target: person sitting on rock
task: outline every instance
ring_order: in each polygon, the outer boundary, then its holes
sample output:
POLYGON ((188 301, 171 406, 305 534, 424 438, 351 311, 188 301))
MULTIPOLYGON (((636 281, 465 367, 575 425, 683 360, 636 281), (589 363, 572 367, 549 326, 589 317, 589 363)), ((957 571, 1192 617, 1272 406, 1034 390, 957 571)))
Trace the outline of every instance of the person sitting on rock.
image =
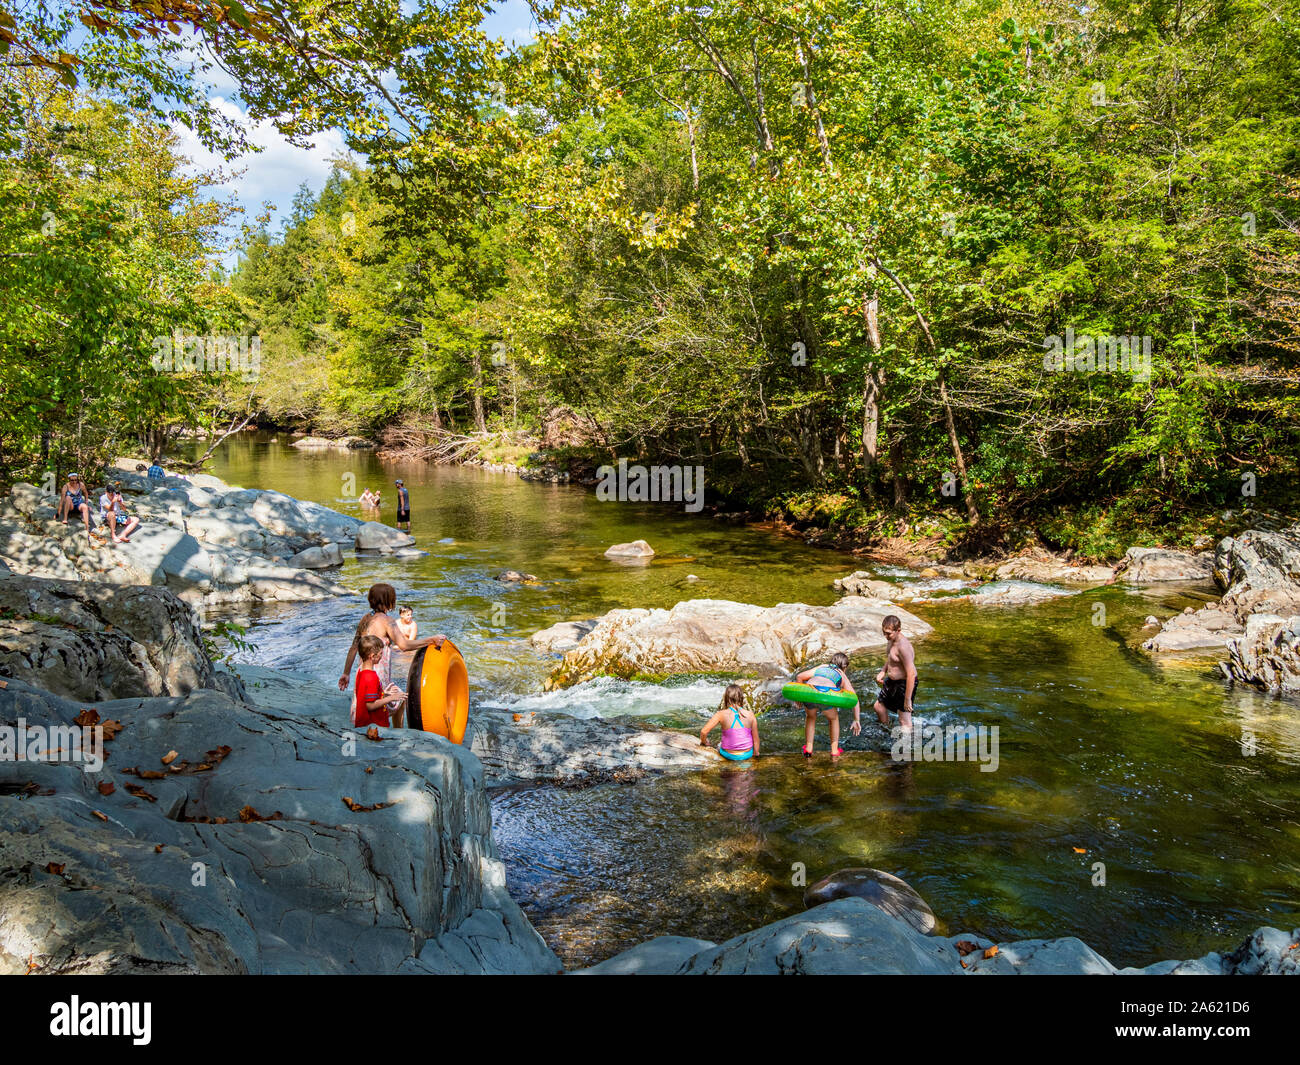
POLYGON ((407 640, 416 640, 418 632, 418 625, 414 618, 413 609, 410 605, 402 605, 399 609, 399 617, 397 628, 407 640))
POLYGON ((95 539, 99 538, 91 530, 89 496, 87 488, 77 473, 71 473, 63 488, 57 513, 57 521, 68 522, 74 514, 80 515, 89 538, 95 539))
POLYGON ((160 463, 160 458, 156 456, 151 459, 151 465, 148 467, 146 475, 150 481, 162 481, 165 476, 165 472, 160 463))
MULTIPOLYGON (((848 675, 849 664, 848 657, 843 653, 834 653, 828 664, 802 671, 794 677, 795 682, 809 685, 823 692, 839 691, 853 694, 857 694, 848 675)), ((830 747, 833 758, 845 753, 839 745, 840 728, 837 708, 829 706, 820 706, 810 703, 805 705, 805 744, 802 749, 805 757, 811 758, 815 739, 816 716, 819 710, 826 716, 830 724, 830 747)), ((860 704, 854 704, 853 735, 860 734, 860 704)))
POLYGON ((756 715, 745 707, 745 693, 741 685, 732 683, 726 688, 720 707, 701 729, 700 738, 701 745, 708 746, 708 735, 715 727, 723 726, 718 751, 725 758, 732 761, 744 761, 758 756, 760 747, 759 733, 756 715))
POLYGON ((386 649, 384 642, 379 637, 366 635, 360 638, 358 645, 362 665, 357 674, 352 713, 353 727, 366 728, 372 725, 387 727, 403 727, 403 703, 407 696, 396 689, 386 690, 376 669, 386 649), (390 726, 390 706, 392 710, 392 721, 390 726))
POLYGON ((121 482, 117 481, 108 486, 99 501, 101 519, 107 526, 114 543, 130 543, 130 535, 140 524, 139 518, 128 514, 121 492, 121 482))

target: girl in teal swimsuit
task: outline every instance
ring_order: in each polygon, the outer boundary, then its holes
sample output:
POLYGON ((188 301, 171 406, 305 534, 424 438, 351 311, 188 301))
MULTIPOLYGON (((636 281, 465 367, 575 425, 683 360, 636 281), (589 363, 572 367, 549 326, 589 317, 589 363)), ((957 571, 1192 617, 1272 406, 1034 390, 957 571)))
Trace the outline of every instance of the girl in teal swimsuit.
POLYGON ((708 746, 708 735, 715 727, 722 726, 722 734, 718 750, 721 755, 731 761, 745 761, 759 755, 760 742, 756 716, 744 706, 744 690, 739 684, 730 684, 725 691, 720 707, 702 728, 700 736, 701 745, 708 746))
MULTIPOLYGON (((849 662, 846 654, 836 653, 831 656, 830 663, 798 673, 794 679, 797 683, 807 684, 822 692, 837 691, 857 694, 848 675, 849 662)), ((836 759, 845 752, 839 744, 840 729, 838 711, 833 707, 808 704, 805 708, 805 743, 802 754, 811 759, 815 734, 816 717, 819 710, 829 720, 831 753, 836 759)), ((860 732, 860 704, 854 704, 854 721, 851 727, 855 736, 860 732)))

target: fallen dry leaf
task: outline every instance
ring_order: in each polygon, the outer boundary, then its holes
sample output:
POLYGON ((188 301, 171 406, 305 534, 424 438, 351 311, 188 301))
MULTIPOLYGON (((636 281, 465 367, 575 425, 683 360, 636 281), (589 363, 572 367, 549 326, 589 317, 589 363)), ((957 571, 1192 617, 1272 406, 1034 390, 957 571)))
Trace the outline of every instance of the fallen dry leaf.
POLYGON ((98 791, 100 795, 107 796, 112 795, 115 790, 115 785, 111 782, 106 781, 98 783, 98 791))
POLYGON ((282 812, 278 811, 271 815, 267 816, 261 814, 250 805, 245 805, 240 811, 238 817, 239 822, 242 823, 283 820, 284 816, 282 812))
POLYGON ((0 690, 8 687, 7 681, 0 680, 0 690))
POLYGON ((358 803, 350 797, 344 796, 341 801, 353 812, 371 812, 395 805, 395 802, 385 802, 366 805, 358 803))
POLYGON ((136 797, 144 799, 150 802, 156 802, 157 798, 138 785, 128 784, 124 786, 129 793, 136 797))
POLYGON ((960 964, 963 969, 967 968, 967 964, 965 960, 960 960, 960 964))
POLYGON ((35 962, 33 953, 29 953, 29 956, 27 960, 27 971, 26 975, 29 975, 33 972, 39 969, 39 964, 35 962))
POLYGON ((161 844, 155 845, 155 853, 161 853, 163 850, 165 845, 161 844))
POLYGON ((178 756, 178 752, 174 750, 171 750, 160 759, 163 765, 170 765, 178 756))
POLYGON ((105 741, 114 739, 125 727, 119 720, 109 720, 102 723, 103 736, 105 741))
POLYGON ((979 949, 978 944, 968 940, 961 940, 956 943, 955 947, 961 956, 967 955, 979 949))
POLYGON ((142 779, 153 780, 159 780, 166 779, 167 773, 162 771, 150 770, 141 770, 137 767, 128 767, 121 770, 122 773, 136 776, 142 779))
POLYGON ((996 944, 986 949, 983 953, 983 957, 987 959, 995 957, 1000 952, 998 947, 996 944))
POLYGON ((515 713, 512 715, 512 719, 514 722, 518 722, 522 720, 523 716, 521 713, 515 713))
POLYGON ((88 727, 96 724, 100 721, 98 712, 91 708, 83 708, 73 722, 80 727, 88 727))
POLYGON ((363 771, 367 774, 373 774, 373 767, 367 765, 363 771))
POLYGON ((65 864, 50 862, 45 868, 45 872, 55 875, 62 875, 65 868, 65 864))
POLYGON ((380 741, 381 738, 378 732, 377 727, 372 725, 368 729, 365 734, 365 738, 372 741, 380 741))
POLYGON ((184 760, 171 764, 168 768, 168 772, 174 774, 181 773, 186 770, 188 764, 184 760))
POLYGON ((92 810, 92 814, 97 818, 102 821, 106 822, 110 819, 106 815, 101 812, 97 810, 92 810))
POLYGON ((1087 854, 1087 849, 1074 847, 1073 850, 1076 854, 1087 854))

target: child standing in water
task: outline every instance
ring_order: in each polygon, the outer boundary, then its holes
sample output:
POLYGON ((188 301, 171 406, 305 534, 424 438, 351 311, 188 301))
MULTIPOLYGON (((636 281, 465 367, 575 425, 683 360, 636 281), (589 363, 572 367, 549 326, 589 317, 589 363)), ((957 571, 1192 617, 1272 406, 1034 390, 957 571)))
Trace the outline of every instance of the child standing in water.
POLYGON ((397 625, 398 630, 408 641, 417 639, 418 625, 413 616, 413 608, 408 605, 402 605, 399 609, 399 619, 397 625))
MULTIPOLYGON (((807 684, 823 692, 839 691, 857 695, 848 674, 849 662, 844 652, 832 655, 829 664, 800 672, 793 679, 798 683, 807 684)), ((838 710, 834 707, 805 704, 805 744, 802 750, 805 757, 811 758, 815 739, 816 716, 819 709, 830 722, 830 747, 833 758, 845 753, 839 745, 839 727, 838 710)), ((852 730, 855 736, 860 733, 860 704, 855 704, 852 730)))
POLYGON ((708 746, 708 734, 716 727, 723 726, 718 750, 723 757, 733 761, 748 760, 759 755, 760 741, 756 715, 744 706, 744 690, 740 685, 732 683, 726 688, 720 707, 701 730, 700 739, 701 745, 708 746))
POLYGON ((365 728, 371 725, 390 727, 390 707, 394 707, 397 727, 402 725, 401 703, 406 699, 405 694, 395 691, 386 692, 376 669, 385 649, 385 644, 379 637, 366 635, 359 638, 358 645, 361 667, 357 673, 352 717, 354 727, 365 728))

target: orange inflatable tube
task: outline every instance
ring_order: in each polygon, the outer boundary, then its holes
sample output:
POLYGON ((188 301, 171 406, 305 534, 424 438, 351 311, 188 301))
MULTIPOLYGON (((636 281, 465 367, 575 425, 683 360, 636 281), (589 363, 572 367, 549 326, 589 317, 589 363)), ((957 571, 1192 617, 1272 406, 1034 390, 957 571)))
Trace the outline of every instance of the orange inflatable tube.
POLYGON ((408 678, 408 727, 442 735, 455 744, 462 744, 467 724, 469 704, 468 675, 464 658, 449 638, 437 650, 431 645, 417 651, 412 662, 408 678))

